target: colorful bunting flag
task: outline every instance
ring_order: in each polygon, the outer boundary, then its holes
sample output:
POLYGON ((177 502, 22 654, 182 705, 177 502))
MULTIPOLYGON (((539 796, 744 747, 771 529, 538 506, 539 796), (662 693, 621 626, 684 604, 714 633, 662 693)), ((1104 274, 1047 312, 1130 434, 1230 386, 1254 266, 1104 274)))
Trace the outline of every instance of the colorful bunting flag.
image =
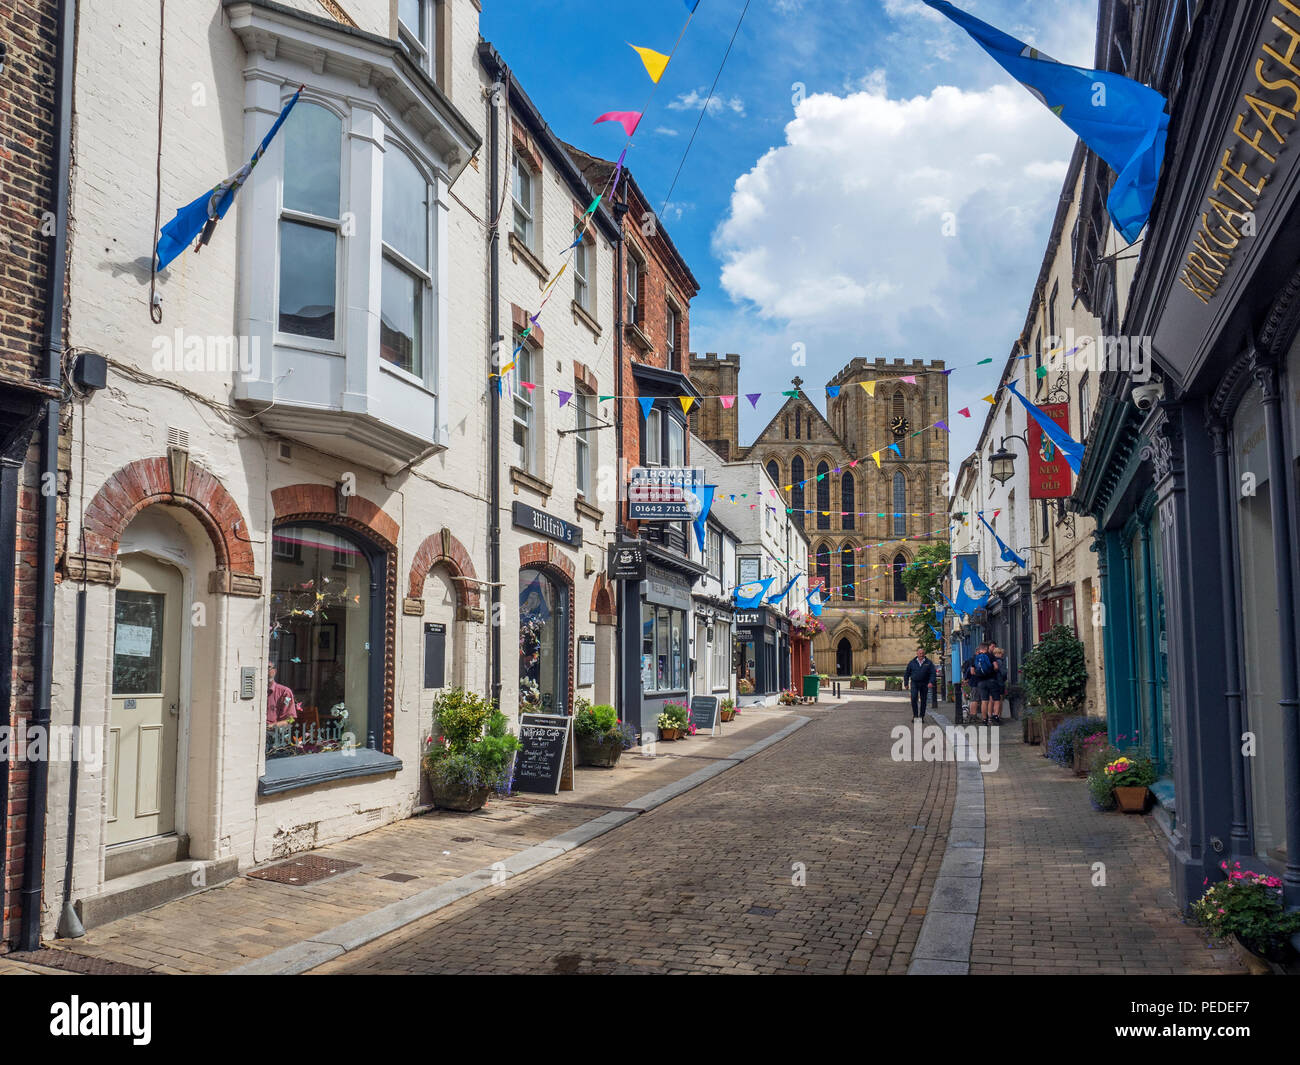
POLYGON ((658 83, 671 57, 650 48, 632 45, 628 41, 630 47, 638 53, 652 81, 658 83))
POLYGON ((870 397, 874 397, 876 382, 874 381, 869 381, 865 382, 860 382, 861 387, 865 389, 870 397))
POLYGON ((746 394, 746 398, 750 401, 753 408, 756 409, 758 402, 762 395, 762 393, 754 393, 752 394, 746 394))
POLYGON ((828 386, 826 388, 827 395, 831 398, 836 398, 840 394, 841 386, 828 386))
POLYGON ((643 419, 648 418, 648 415, 654 403, 654 399, 651 397, 643 397, 638 399, 638 402, 642 410, 643 415, 643 419))
POLYGON ((913 375, 906 375, 908 376, 903 376, 899 379, 904 383, 915 384, 916 382, 916 377, 913 375))
POLYGON ((733 407, 737 397, 734 394, 729 396, 719 396, 720 400, 724 409, 730 409, 733 407))
POLYGON ((695 401, 693 397, 687 396, 679 396, 678 398, 684 414, 689 414, 690 409, 695 401))
POLYGON ((623 111, 619 112, 606 112, 593 121, 593 124, 609 121, 618 122, 624 129, 629 138, 633 135, 642 117, 642 112, 623 111))
POLYGON ((962 408, 957 412, 964 417, 969 418, 971 417, 969 408, 962 408))
POLYGON ((565 407, 573 394, 572 392, 561 390, 557 390, 560 401, 559 405, 561 409, 565 407))

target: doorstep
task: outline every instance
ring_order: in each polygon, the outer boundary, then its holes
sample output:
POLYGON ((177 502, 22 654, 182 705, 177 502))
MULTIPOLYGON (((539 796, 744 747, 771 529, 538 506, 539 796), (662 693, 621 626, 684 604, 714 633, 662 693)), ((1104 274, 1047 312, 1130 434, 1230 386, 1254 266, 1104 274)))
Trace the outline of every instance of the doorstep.
POLYGON ((75 910, 84 928, 90 929, 188 896, 232 880, 237 872, 238 862, 235 856, 209 860, 179 860, 151 868, 143 869, 105 881, 103 891, 75 902, 75 910))

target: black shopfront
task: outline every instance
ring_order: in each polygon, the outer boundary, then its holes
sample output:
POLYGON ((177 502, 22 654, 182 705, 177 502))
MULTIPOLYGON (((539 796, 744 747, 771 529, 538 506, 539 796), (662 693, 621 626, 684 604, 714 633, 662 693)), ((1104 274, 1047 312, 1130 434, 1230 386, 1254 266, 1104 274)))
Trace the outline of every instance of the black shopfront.
POLYGON ((749 680, 753 686, 752 696, 767 696, 789 689, 791 685, 790 670, 790 620, 766 605, 752 608, 738 608, 735 613, 734 640, 736 651, 736 669, 738 687, 742 680, 749 680))
MULTIPOLYGON (((1139 77, 1170 95, 1172 122, 1161 182, 1122 324, 1117 318, 1114 268, 1085 235, 1076 249, 1076 274, 1087 279, 1085 297, 1108 331, 1151 340, 1154 367, 1105 374, 1083 468, 1070 506, 1095 516, 1105 608, 1108 717, 1157 753, 1170 787, 1157 814, 1167 836, 1174 890, 1183 907, 1198 898, 1226 860, 1282 875, 1288 906, 1300 906, 1300 597, 1300 338, 1300 172, 1293 149, 1300 143, 1300 4, 1271 0, 1256 4, 1205 4, 1166 58, 1153 42, 1112 61, 1112 69, 1139 77)), ((1106 195, 1104 169, 1094 167, 1092 181, 1086 175, 1082 211, 1106 195)))

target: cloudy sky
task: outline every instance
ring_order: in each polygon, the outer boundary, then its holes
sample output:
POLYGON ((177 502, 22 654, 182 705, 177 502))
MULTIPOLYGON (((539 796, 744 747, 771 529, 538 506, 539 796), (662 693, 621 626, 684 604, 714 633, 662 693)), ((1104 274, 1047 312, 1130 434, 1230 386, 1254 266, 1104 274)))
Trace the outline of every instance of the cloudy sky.
MULTIPOLYGON (((797 372, 824 410, 823 386, 852 356, 942 358, 952 367, 994 357, 992 364, 950 376, 953 468, 973 448, 986 409, 978 399, 989 392, 1024 320, 1074 137, 960 30, 916 0, 751 0, 703 120, 700 113, 746 0, 702 0, 650 102, 626 160, 649 197, 664 207, 666 225, 702 287, 691 308, 691 349, 742 354, 741 392, 780 392, 797 372), (796 344, 804 346, 806 366, 791 365, 796 344), (683 153, 698 120, 700 129, 683 165, 683 153), (964 421, 955 411, 969 404, 975 417, 964 421)), ((608 17, 593 18, 590 0, 550 0, 544 4, 486 0, 480 24, 558 135, 597 155, 615 157, 624 142, 618 126, 590 124, 601 111, 641 109, 653 88, 629 42, 669 53, 687 14, 683 0, 611 0, 608 17)), ((959 0, 958 5, 1064 62, 1091 65, 1097 0, 959 0)), ((749 442, 781 404, 779 394, 742 417, 742 442, 749 442)))

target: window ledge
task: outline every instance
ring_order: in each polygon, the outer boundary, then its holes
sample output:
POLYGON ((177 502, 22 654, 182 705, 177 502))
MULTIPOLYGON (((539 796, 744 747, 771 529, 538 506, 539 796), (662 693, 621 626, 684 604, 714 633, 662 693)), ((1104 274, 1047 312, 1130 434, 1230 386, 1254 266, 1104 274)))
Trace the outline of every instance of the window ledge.
POLYGON ((403 768, 403 762, 394 756, 366 748, 352 750, 275 758, 267 760, 265 771, 258 784, 258 795, 266 796, 349 778, 397 772, 403 768))
POLYGON ((515 233, 511 232, 508 238, 509 247, 513 261, 517 264, 522 258, 525 263, 537 276, 539 280, 539 286, 544 286, 549 278, 549 272, 542 261, 515 233))
POLYGON ((575 300, 571 300, 571 308, 575 324, 582 323, 593 333, 593 342, 598 341, 603 332, 596 319, 575 300))
POLYGON ((628 338, 639 348, 645 353, 650 354, 654 354, 655 350, 649 337, 636 323, 628 322, 625 326, 628 338))
POLYGON ((549 483, 516 466, 510 466, 510 480, 516 487, 521 486, 528 488, 542 495, 544 500, 548 500, 553 491, 553 486, 549 483))
POLYGON ((604 520, 604 511, 590 504, 580 497, 576 497, 574 503, 574 509, 580 515, 591 519, 598 525, 604 520))

